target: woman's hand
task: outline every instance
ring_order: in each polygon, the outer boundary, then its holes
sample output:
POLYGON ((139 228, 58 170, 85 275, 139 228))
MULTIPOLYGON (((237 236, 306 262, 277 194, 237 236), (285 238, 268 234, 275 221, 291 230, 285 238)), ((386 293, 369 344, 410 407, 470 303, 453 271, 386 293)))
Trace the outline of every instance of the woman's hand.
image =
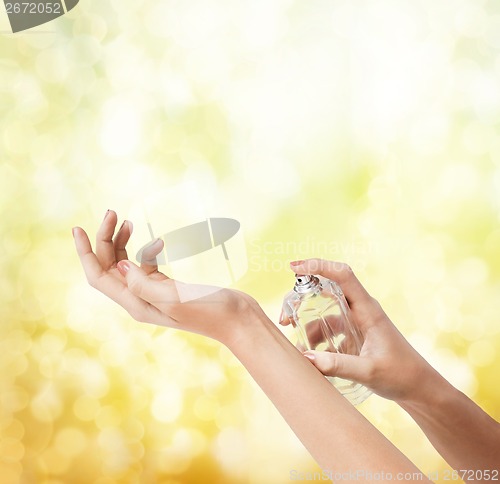
POLYGON ((227 345, 241 336, 242 331, 255 316, 264 314, 256 301, 248 295, 239 291, 200 285, 184 284, 169 278, 157 270, 156 257, 164 247, 161 238, 151 242, 142 252, 142 262, 140 268, 127 259, 126 245, 132 233, 132 223, 126 220, 116 233, 117 216, 114 211, 108 210, 97 234, 95 254, 85 230, 75 226, 73 233, 78 254, 90 285, 109 297, 123 307, 137 321, 177 328, 201 334, 216 339, 227 345))
MULTIPOLYGON (((430 390, 432 384, 441 377, 414 349, 401 334, 390 320, 376 300, 370 296, 347 264, 316 259, 291 263, 291 269, 298 274, 318 274, 333 280, 340 285, 349 304, 353 321, 364 337, 364 342, 359 356, 329 352, 307 351, 303 353, 323 374, 349 379, 363 384, 379 395, 391 399, 401 401, 419 399, 428 385, 430 390)), ((290 322, 285 319, 280 322, 285 325, 290 322)))
POLYGON ((409 413, 424 432, 432 444, 452 468, 459 470, 467 469, 475 482, 486 482, 498 467, 500 460, 500 425, 465 395, 456 389, 424 360, 409 344, 386 315, 377 301, 371 297, 347 265, 341 263, 313 259, 305 261, 299 261, 291 264, 292 270, 298 274, 320 274, 335 281, 340 285, 349 304, 353 322, 360 330, 365 339, 359 356, 327 352, 307 351, 303 353, 323 374, 342 377, 362 383, 381 396, 395 400, 409 413))

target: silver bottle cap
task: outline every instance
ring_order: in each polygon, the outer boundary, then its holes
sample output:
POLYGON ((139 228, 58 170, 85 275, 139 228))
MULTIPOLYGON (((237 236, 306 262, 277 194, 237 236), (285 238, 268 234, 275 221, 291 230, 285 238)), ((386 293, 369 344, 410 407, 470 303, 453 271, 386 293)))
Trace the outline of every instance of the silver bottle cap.
POLYGON ((320 283, 319 279, 315 276, 311 275, 302 275, 296 274, 296 281, 293 290, 298 293, 302 294, 307 293, 315 289, 320 283))

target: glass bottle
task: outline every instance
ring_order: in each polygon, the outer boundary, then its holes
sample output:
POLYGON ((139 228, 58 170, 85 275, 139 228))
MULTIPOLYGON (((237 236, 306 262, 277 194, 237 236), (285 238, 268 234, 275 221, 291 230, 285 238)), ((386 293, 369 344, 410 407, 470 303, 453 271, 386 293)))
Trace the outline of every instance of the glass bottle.
MULTIPOLYGON (((294 329, 295 339, 294 343, 300 351, 312 350, 337 352, 346 354, 359 355, 363 342, 363 337, 358 329, 352 323, 350 319, 350 309, 339 285, 333 281, 321 276, 307 275, 296 275, 295 287, 285 296, 283 304, 283 314, 288 317, 294 329)), ((341 378, 328 376, 327 378, 352 404, 356 405, 364 401, 372 393, 366 387, 358 383, 341 378)))

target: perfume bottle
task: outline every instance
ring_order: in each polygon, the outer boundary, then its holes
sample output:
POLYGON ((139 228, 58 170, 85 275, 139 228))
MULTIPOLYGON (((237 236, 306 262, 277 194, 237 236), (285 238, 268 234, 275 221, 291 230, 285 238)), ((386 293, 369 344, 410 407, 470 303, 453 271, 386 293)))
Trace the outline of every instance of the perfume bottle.
MULTIPOLYGON (((359 355, 363 342, 363 336, 350 320, 350 309, 339 285, 333 281, 321 276, 307 275, 296 275, 295 287, 285 296, 283 304, 283 314, 288 317, 294 329, 295 341, 292 341, 300 351, 312 350, 337 352, 346 354, 359 355)), ((327 379, 354 405, 361 404, 372 392, 361 384, 337 377, 327 377, 327 379)))

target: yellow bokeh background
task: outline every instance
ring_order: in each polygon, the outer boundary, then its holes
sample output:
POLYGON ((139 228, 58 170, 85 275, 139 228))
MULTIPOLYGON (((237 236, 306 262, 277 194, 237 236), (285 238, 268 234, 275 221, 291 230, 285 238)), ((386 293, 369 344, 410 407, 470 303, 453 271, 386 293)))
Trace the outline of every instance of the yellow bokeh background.
MULTIPOLYGON (((195 198, 188 194, 163 210, 166 220, 203 210, 206 216, 233 216, 240 221, 247 248, 248 272, 235 285, 256 297, 274 322, 278 318, 282 297, 294 282, 287 261, 311 256, 348 261, 407 338, 442 373, 494 417, 500 419, 498 299, 500 292, 500 33, 500 9, 487 0, 399 1, 180 0, 82 0, 68 15, 24 33, 10 34, 7 17, 0 8, 0 205, 2 218, 0 299, 0 483, 227 483, 278 484, 290 482, 290 471, 313 472, 320 470, 251 378, 227 349, 203 337, 137 323, 115 304, 88 286, 72 246, 71 227, 79 224, 94 234, 107 208, 115 209, 122 221, 145 196, 195 186, 195 198)), ((448 469, 413 421, 395 404, 372 395, 359 409, 426 473, 448 469)))

